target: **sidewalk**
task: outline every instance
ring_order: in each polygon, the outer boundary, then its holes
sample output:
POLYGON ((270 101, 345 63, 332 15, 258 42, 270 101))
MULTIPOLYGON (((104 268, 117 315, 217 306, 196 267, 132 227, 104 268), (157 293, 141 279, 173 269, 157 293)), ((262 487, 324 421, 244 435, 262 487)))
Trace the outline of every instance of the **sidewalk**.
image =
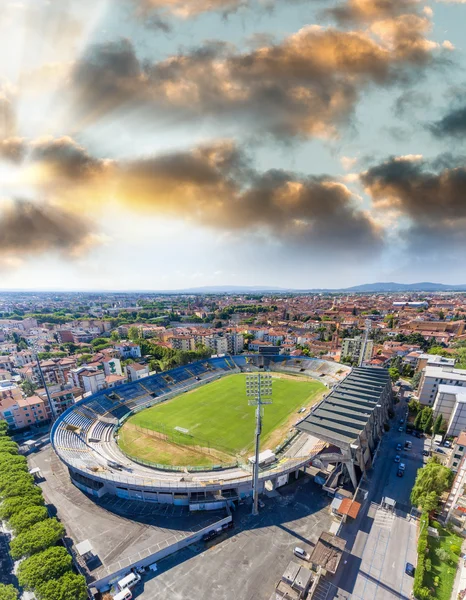
MULTIPOLYGON (((457 600, 459 592, 466 589, 466 559, 460 558, 452 591, 451 600, 457 600)), ((466 556, 466 540, 464 540, 462 544, 462 556, 466 556)))

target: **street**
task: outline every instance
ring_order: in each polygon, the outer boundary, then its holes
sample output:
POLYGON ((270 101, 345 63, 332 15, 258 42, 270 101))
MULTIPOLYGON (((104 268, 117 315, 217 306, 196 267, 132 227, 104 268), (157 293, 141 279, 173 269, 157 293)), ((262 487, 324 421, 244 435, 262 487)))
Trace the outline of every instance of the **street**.
POLYGON ((422 452, 425 442, 424 438, 419 439, 414 436, 406 434, 404 425, 402 433, 398 431, 400 418, 405 419, 407 403, 399 403, 395 408, 395 416, 391 423, 391 430, 383 436, 374 467, 368 475, 368 482, 362 486, 368 491, 368 497, 358 518, 354 523, 343 526, 340 535, 347 540, 347 548, 351 552, 346 563, 334 579, 328 579, 326 598, 351 598, 351 600, 392 600, 396 598, 409 599, 414 579, 405 573, 405 566, 408 561, 416 566, 417 521, 410 518, 411 505, 409 499, 418 468, 422 466, 424 459, 422 452), (396 501, 395 513, 380 508, 383 497, 389 497, 396 501), (405 464, 405 477, 397 477, 398 464, 394 460, 396 454, 400 455, 401 463, 405 464), (412 441, 412 450, 396 451, 396 444, 401 443, 403 447, 406 440, 412 441))

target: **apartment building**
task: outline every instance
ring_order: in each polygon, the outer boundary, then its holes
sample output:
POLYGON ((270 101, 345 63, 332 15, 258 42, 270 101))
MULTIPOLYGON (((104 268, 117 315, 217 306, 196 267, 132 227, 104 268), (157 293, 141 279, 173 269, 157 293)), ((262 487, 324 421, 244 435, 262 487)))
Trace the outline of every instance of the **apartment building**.
POLYGON ((426 367, 434 366, 435 367, 447 367, 454 368, 455 362, 455 358, 450 358, 444 357, 440 355, 434 355, 423 353, 418 358, 416 369, 416 371, 420 371, 426 367))
POLYGON ((454 386, 466 388, 466 370, 456 369, 449 367, 428 366, 424 369, 419 386, 419 402, 424 405, 433 406, 440 385, 454 386))
POLYGON ((458 436, 464 430, 466 430, 466 390, 454 385, 444 385, 440 384, 438 390, 433 407, 433 411, 434 421, 440 414, 447 423, 447 429, 446 434, 449 436, 458 436))
POLYGON ((107 387, 106 376, 103 370, 87 365, 82 366, 71 370, 69 374, 69 381, 70 385, 83 389, 85 393, 94 393, 107 387))
POLYGON ((23 397, 21 390, 16 384, 10 381, 0 381, 0 417, 6 421, 11 429, 21 429, 35 425, 40 425, 50 420, 51 416, 50 410, 46 402, 38 396, 32 396, 27 398, 23 397))
POLYGON ((466 453, 466 431, 462 431, 459 435, 454 441, 452 451, 449 457, 449 461, 447 465, 452 471, 457 472, 460 464, 466 453))
POLYGON ((232 333, 226 333, 225 337, 227 341, 227 345, 228 353, 236 355, 243 352, 244 346, 244 337, 242 334, 232 333))
MULTIPOLYGON (((354 338, 345 338, 342 342, 341 357, 350 357, 353 362, 359 363, 364 346, 364 337, 358 336, 354 338)), ((370 361, 372 357, 373 351, 373 340, 368 339, 365 347, 363 361, 370 361)))
POLYGON ((177 335, 170 338, 170 345, 172 349, 184 351, 194 351, 196 343, 194 336, 184 335, 177 335))
POLYGON ((146 377, 149 375, 149 367, 146 365, 142 365, 138 363, 129 363, 126 367, 128 378, 131 382, 133 382, 146 377))
POLYGON ((122 342, 120 343, 115 343, 114 347, 119 353, 121 358, 126 359, 131 358, 135 359, 141 357, 141 350, 139 345, 135 343, 129 342, 122 342))

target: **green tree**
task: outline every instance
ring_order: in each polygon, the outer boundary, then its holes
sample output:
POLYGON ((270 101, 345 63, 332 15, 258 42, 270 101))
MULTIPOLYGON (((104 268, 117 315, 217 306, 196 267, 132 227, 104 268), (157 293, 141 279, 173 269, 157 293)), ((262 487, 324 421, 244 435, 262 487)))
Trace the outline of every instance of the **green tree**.
POLYGON ((28 529, 35 524, 48 518, 48 512, 46 506, 31 506, 12 516, 9 521, 10 526, 16 535, 28 529))
POLYGON ((408 404, 408 407, 410 411, 417 414, 421 409, 421 405, 418 399, 413 398, 413 400, 412 398, 408 404))
POLYGON ((8 470, 0 473, 0 492, 11 484, 17 482, 26 485, 33 484, 34 480, 33 476, 26 472, 20 472, 20 473, 8 470))
POLYGON ((54 546, 31 556, 20 563, 18 570, 18 580, 21 586, 28 590, 32 590, 40 586, 51 579, 58 579, 66 573, 72 571, 72 558, 65 548, 61 546, 54 546))
POLYGON ((422 375, 422 371, 419 371, 415 373, 413 377, 412 382, 413 389, 417 389, 418 386, 420 382, 422 375))
MULTIPOLYGON (((433 413, 433 411, 431 407, 426 406, 422 409, 421 414, 421 427, 425 432, 426 424, 430 421, 431 421, 433 413)), ((432 425, 432 423, 429 424, 432 425)))
POLYGON ((36 524, 31 527, 26 531, 20 534, 10 542, 10 548, 11 555, 14 560, 37 553, 56 544, 60 538, 64 536, 65 532, 64 526, 54 518, 47 519, 36 524))
POLYGON ((112 331, 110 336, 111 340, 115 342, 119 342, 120 340, 120 336, 117 330, 113 330, 115 331, 112 331))
POLYGON ((432 429, 433 421, 433 413, 434 412, 430 411, 423 426, 423 431, 426 433, 430 433, 432 429))
POLYGON ((421 426, 422 420, 422 411, 419 411, 416 416, 414 422, 414 426, 417 430, 421 429, 422 425, 421 426))
POLYGON ((31 506, 39 506, 44 505, 44 501, 42 495, 33 494, 35 495, 25 495, 6 498, 0 505, 0 519, 10 519, 15 514, 31 506))
POLYGON ((12 470, 22 470, 27 472, 27 461, 26 457, 19 455, 13 455, 6 453, 0 453, 0 472, 12 470))
POLYGON ((448 489, 451 485, 452 473, 448 468, 440 464, 436 458, 431 458, 424 467, 418 470, 415 483, 411 492, 411 501, 415 506, 419 506, 424 510, 432 509, 431 507, 434 501, 434 497, 438 501, 442 493, 448 489))
POLYGON ((0 438, 0 453, 4 453, 14 454, 14 455, 18 454, 18 445, 6 436, 7 437, 4 437, 0 438))
POLYGON ((0 420, 0 436, 6 436, 8 431, 8 423, 4 420, 0 420))
POLYGON ((128 330, 128 339, 133 342, 137 342, 139 340, 140 336, 139 329, 134 326, 130 326, 128 330))
POLYGON ((15 589, 13 585, 7 585, 0 583, 0 599, 3 600, 18 600, 19 596, 19 592, 15 589))
POLYGON ((400 376, 400 374, 399 370, 395 367, 391 367, 388 369, 390 377, 392 381, 393 382, 398 380, 400 376))
POLYGON ((33 396, 37 388, 37 386, 30 381, 28 380, 24 380, 21 385, 21 388, 28 398, 29 397, 33 396))
POLYGON ((442 426, 443 418, 441 414, 439 414, 434 423, 433 427, 432 432, 434 436, 440 433, 442 426))
POLYGON ((76 575, 73 573, 67 573, 58 579, 53 579, 39 586, 38 590, 38 596, 40 600, 87 600, 87 591, 85 579, 82 575, 76 575))

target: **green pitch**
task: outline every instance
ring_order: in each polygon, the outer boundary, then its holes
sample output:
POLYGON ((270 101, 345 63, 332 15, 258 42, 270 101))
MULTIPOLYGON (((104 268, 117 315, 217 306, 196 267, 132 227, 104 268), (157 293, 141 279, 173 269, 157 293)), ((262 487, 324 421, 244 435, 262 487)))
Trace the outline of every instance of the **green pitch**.
MULTIPOLYGON (((129 418, 127 423, 169 435, 172 441, 188 446, 200 446, 213 448, 235 455, 249 451, 253 445, 253 436, 255 428, 255 408, 248 405, 245 388, 245 374, 234 374, 205 385, 136 414, 129 418), (175 428, 182 428, 188 430, 189 434, 179 434, 175 428)), ((285 434, 291 424, 298 419, 297 411, 302 407, 308 407, 320 398, 325 386, 319 382, 297 377, 292 378, 273 374, 273 403, 265 408, 261 440, 264 444, 269 437, 276 445, 282 440, 276 440, 277 429, 285 427, 285 434)))

